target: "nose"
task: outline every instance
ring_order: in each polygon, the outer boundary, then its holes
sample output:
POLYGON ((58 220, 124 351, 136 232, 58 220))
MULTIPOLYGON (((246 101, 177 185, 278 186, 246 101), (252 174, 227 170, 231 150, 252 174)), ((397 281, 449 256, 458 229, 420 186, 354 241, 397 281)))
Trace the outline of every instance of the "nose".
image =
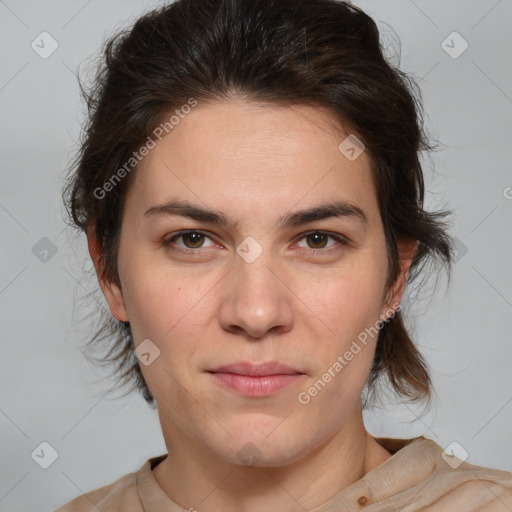
POLYGON ((227 331, 236 334, 241 334, 252 340, 261 340, 267 333, 281 334, 291 330, 293 322, 293 315, 291 301, 294 293, 286 286, 286 278, 267 257, 261 255, 256 261, 249 263, 238 257, 235 259, 234 266, 223 281, 223 290, 219 313, 221 326, 227 331))

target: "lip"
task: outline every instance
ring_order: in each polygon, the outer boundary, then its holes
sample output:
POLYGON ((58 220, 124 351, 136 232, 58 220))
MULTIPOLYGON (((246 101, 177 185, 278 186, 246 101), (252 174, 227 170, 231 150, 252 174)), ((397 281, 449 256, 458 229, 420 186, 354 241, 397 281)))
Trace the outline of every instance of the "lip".
POLYGON ((303 374, 299 370, 287 365, 272 361, 270 362, 257 363, 243 362, 237 362, 220 366, 214 369, 209 371, 213 373, 228 373, 240 375, 253 376, 289 375, 296 374, 303 374))
POLYGON ((236 391, 246 396, 253 397, 263 397, 273 395, 301 379, 305 374, 290 366, 275 362, 267 362, 258 364, 243 362, 239 362, 221 366, 209 371, 213 378, 221 385, 236 391))

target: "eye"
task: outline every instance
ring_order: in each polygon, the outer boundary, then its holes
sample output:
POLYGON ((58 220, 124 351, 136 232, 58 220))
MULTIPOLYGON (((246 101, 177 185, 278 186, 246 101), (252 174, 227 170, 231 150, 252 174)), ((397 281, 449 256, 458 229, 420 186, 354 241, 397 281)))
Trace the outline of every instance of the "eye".
POLYGON ((194 252, 194 249, 200 249, 214 246, 213 242, 209 236, 199 231, 181 231, 164 240, 161 244, 165 247, 169 247, 187 252, 194 252), (181 239, 182 243, 172 247, 175 242, 181 239), (212 243, 209 245, 205 245, 205 240, 209 239, 212 243))
POLYGON ((319 231, 315 231, 304 234, 297 245, 301 247, 305 247, 300 245, 300 241, 305 240, 307 244, 307 249, 311 249, 310 253, 311 252, 316 252, 317 250, 330 249, 338 244, 342 246, 347 245, 347 240, 341 235, 328 232, 319 231), (329 245, 329 239, 335 242, 329 245))
MULTIPOLYGON (((197 253, 201 253, 200 249, 207 249, 215 246, 215 243, 209 235, 200 231, 194 230, 187 230, 175 233, 162 241, 162 246, 177 251, 183 252, 188 254, 197 253), (206 246, 207 240, 211 242, 206 246)), ((302 235, 296 245, 296 246, 307 249, 307 252, 315 254, 325 252, 337 246, 345 246, 349 243, 346 238, 339 234, 321 231, 312 231, 302 235), (302 241, 306 242, 306 246, 302 245, 302 241)))

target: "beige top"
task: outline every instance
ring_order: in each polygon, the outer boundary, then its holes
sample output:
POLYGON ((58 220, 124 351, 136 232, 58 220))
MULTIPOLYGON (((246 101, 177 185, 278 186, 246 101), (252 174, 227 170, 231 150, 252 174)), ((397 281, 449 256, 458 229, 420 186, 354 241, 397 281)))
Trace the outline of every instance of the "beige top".
MULTIPOLYGON (((432 440, 422 437, 411 439, 374 438, 393 455, 362 478, 344 489, 326 503, 312 512, 392 512, 399 510, 403 512, 431 511, 436 512, 512 512, 512 473, 477 466, 451 458, 446 462, 441 456, 443 449, 432 440)), ((184 509, 171 500, 154 479, 152 469, 168 456, 164 454, 147 460, 138 472, 126 475, 113 483, 78 497, 55 512, 182 512, 195 508, 184 509)))

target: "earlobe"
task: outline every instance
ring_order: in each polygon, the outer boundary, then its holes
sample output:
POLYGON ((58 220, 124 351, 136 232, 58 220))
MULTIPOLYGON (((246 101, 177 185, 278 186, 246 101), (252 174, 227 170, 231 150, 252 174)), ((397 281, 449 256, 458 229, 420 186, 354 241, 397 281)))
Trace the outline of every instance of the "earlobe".
POLYGON ((382 315, 388 317, 398 309, 406 286, 410 268, 415 255, 418 243, 416 240, 400 240, 397 245, 399 253, 401 269, 394 283, 387 294, 387 298, 384 304, 382 315))
POLYGON ((101 245, 93 226, 89 226, 87 231, 88 247, 89 253, 94 265, 100 286, 109 306, 111 313, 117 320, 125 322, 129 321, 121 289, 115 282, 106 279, 103 274, 104 268, 101 245))

